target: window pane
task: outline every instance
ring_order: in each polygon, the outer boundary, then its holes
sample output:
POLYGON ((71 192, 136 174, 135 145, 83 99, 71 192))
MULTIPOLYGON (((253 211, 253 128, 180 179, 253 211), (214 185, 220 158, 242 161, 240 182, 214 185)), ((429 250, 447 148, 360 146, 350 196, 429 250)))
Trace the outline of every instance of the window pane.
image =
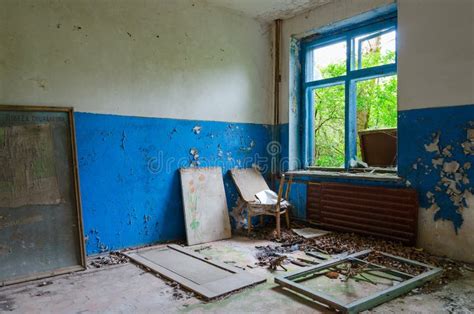
POLYGON ((345 140, 344 136, 345 132, 345 85, 336 85, 336 86, 314 89, 314 96, 315 116, 314 127, 315 149, 314 165, 322 167, 344 167, 345 153, 345 140))
POLYGON ((359 133, 357 149, 357 155, 359 159, 369 163, 369 166, 383 166, 394 165, 396 150, 397 105, 397 75, 378 78, 356 82, 357 106, 357 128, 359 133), (378 162, 370 162, 368 154, 374 149, 378 152, 374 155, 380 159, 378 162), (360 138, 361 134, 367 138, 364 141, 364 148, 365 152, 363 155, 360 143, 360 138), (369 130, 382 130, 379 132, 366 132, 369 130), (384 159, 388 164, 380 164, 384 159), (376 144, 377 147, 368 147, 376 144))
POLYGON ((312 55, 313 60, 312 69, 312 74, 310 73, 309 77, 309 81, 331 78, 344 75, 346 74, 346 61, 347 57, 346 50, 346 41, 333 44, 312 50, 312 55))
POLYGON ((359 69, 395 63, 396 53, 395 55, 396 47, 396 33, 395 30, 383 33, 379 32, 358 37, 355 38, 355 42, 356 64, 355 68, 359 69))

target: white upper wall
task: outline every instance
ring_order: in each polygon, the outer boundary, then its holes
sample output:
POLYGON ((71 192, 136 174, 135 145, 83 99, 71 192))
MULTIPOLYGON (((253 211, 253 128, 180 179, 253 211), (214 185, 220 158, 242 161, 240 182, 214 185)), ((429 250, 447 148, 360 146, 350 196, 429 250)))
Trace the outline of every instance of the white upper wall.
POLYGON ((272 123, 272 93, 271 27, 225 9, 212 7, 201 1, 179 0, 156 1, 102 0, 59 1, 55 0, 0 0, 0 104, 71 106, 77 111, 137 116, 261 123, 272 123))
POLYGON ((280 90, 280 119, 281 123, 288 123, 289 119, 289 110, 296 110, 290 107, 295 105, 290 103, 289 96, 289 82, 290 72, 289 68, 290 62, 290 40, 291 36, 299 37, 303 37, 311 31, 322 27, 372 10, 376 8, 394 3, 394 0, 335 0, 335 1, 296 16, 290 19, 283 21, 282 26, 281 53, 281 60, 280 64, 282 80, 280 90))
POLYGON ((398 66, 399 110, 432 107, 440 107, 457 105, 474 104, 474 0, 398 0, 398 42, 399 46, 398 55, 398 66))

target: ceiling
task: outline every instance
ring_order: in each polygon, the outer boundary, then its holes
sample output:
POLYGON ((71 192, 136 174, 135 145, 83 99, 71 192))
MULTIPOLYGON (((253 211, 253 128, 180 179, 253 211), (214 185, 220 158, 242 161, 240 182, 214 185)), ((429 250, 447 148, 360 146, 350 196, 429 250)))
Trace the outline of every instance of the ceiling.
POLYGON ((256 19, 267 21, 271 21, 277 19, 284 19, 289 18, 307 10, 323 5, 332 1, 333 0, 207 0, 208 4, 233 10, 256 19))

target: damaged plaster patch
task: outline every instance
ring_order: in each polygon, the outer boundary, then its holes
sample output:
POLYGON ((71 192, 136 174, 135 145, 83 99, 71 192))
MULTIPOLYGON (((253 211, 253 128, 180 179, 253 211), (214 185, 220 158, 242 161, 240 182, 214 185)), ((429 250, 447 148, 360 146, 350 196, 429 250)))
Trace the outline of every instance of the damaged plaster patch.
POLYGON ((459 169, 460 166, 458 162, 456 161, 453 161, 449 162, 445 162, 443 165, 443 171, 447 173, 456 173, 459 169))
POLYGON ((222 149, 220 144, 219 143, 217 148, 218 152, 217 155, 220 159, 221 158, 224 156, 224 153, 222 149))
POLYGON ((441 132, 436 132, 438 133, 433 134, 433 139, 431 143, 426 145, 425 146, 425 150, 428 152, 434 152, 439 153, 439 141, 441 132))
POLYGON ((191 167, 195 167, 199 166, 200 162, 199 161, 199 153, 198 149, 194 148, 191 148, 189 152, 192 157, 190 164, 191 167))
POLYGON ((444 161, 444 158, 438 158, 436 159, 432 159, 432 163, 435 169, 437 169, 438 166, 442 166, 444 161))
POLYGON ((247 220, 243 213, 242 207, 243 205, 241 200, 240 199, 236 202, 238 202, 236 206, 232 208, 232 211, 230 212, 230 216, 233 218, 235 226, 236 229, 239 230, 243 228, 246 224, 247 220))
MULTIPOLYGON (((246 152, 250 152, 255 146, 256 145, 254 140, 251 140, 249 144, 247 145, 249 146, 244 146, 243 144, 240 148, 240 150, 246 152)), ((241 141, 242 142, 243 142, 242 138, 241 141)))
MULTIPOLYGON (((431 191, 426 192, 426 198, 430 204, 428 209, 435 212, 434 221, 440 219, 452 221, 457 234, 463 222, 463 211, 467 208, 469 208, 467 200, 472 196, 473 190, 472 186, 470 185, 469 172, 471 168, 471 162, 463 162, 454 158, 453 156, 463 156, 458 154, 453 154, 453 152, 460 148, 466 153, 466 147, 472 143, 474 149, 474 141, 469 137, 474 136, 474 131, 471 132, 472 129, 467 129, 467 141, 459 144, 459 146, 455 145, 446 145, 443 147, 440 143, 441 132, 434 133, 432 136, 432 142, 424 145, 425 150, 430 153, 435 155, 431 161, 433 169, 427 169, 425 164, 426 170, 432 171, 437 170, 439 175, 439 179, 431 191)), ((419 157, 412 168, 416 170, 420 166, 424 166, 419 157)))
POLYGON ((41 88, 42 90, 46 90, 47 86, 47 81, 46 79, 38 78, 30 78, 29 80, 34 82, 35 84, 36 82, 37 87, 41 88))
POLYGON ((197 125, 191 130, 195 133, 193 134, 198 134, 196 135, 200 134, 202 127, 198 125, 197 125))
POLYGON ((126 135, 125 131, 122 131, 121 143, 120 146, 122 150, 125 150, 126 135))
POLYGON ((472 121, 470 124, 471 128, 467 129, 467 140, 461 144, 462 147, 465 154, 468 155, 474 155, 474 128, 472 128, 472 127, 474 123, 472 121))

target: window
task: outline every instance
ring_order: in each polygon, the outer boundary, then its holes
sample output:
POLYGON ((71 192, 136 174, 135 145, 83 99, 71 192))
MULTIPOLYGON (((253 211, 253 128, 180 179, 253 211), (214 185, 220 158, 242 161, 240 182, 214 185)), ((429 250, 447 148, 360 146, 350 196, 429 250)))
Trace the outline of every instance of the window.
MULTIPOLYGON (((369 148, 368 141, 364 140, 362 146, 360 138, 369 133, 385 132, 396 138, 397 114, 396 15, 393 14, 352 27, 304 39, 301 43, 303 68, 302 73, 302 99, 305 115, 303 153, 306 167, 343 168, 349 169, 363 165, 363 160, 368 161, 368 156, 366 152, 369 148)), ((391 145, 396 146, 396 139, 391 145)), ((396 147, 392 154, 396 155, 396 147)))

